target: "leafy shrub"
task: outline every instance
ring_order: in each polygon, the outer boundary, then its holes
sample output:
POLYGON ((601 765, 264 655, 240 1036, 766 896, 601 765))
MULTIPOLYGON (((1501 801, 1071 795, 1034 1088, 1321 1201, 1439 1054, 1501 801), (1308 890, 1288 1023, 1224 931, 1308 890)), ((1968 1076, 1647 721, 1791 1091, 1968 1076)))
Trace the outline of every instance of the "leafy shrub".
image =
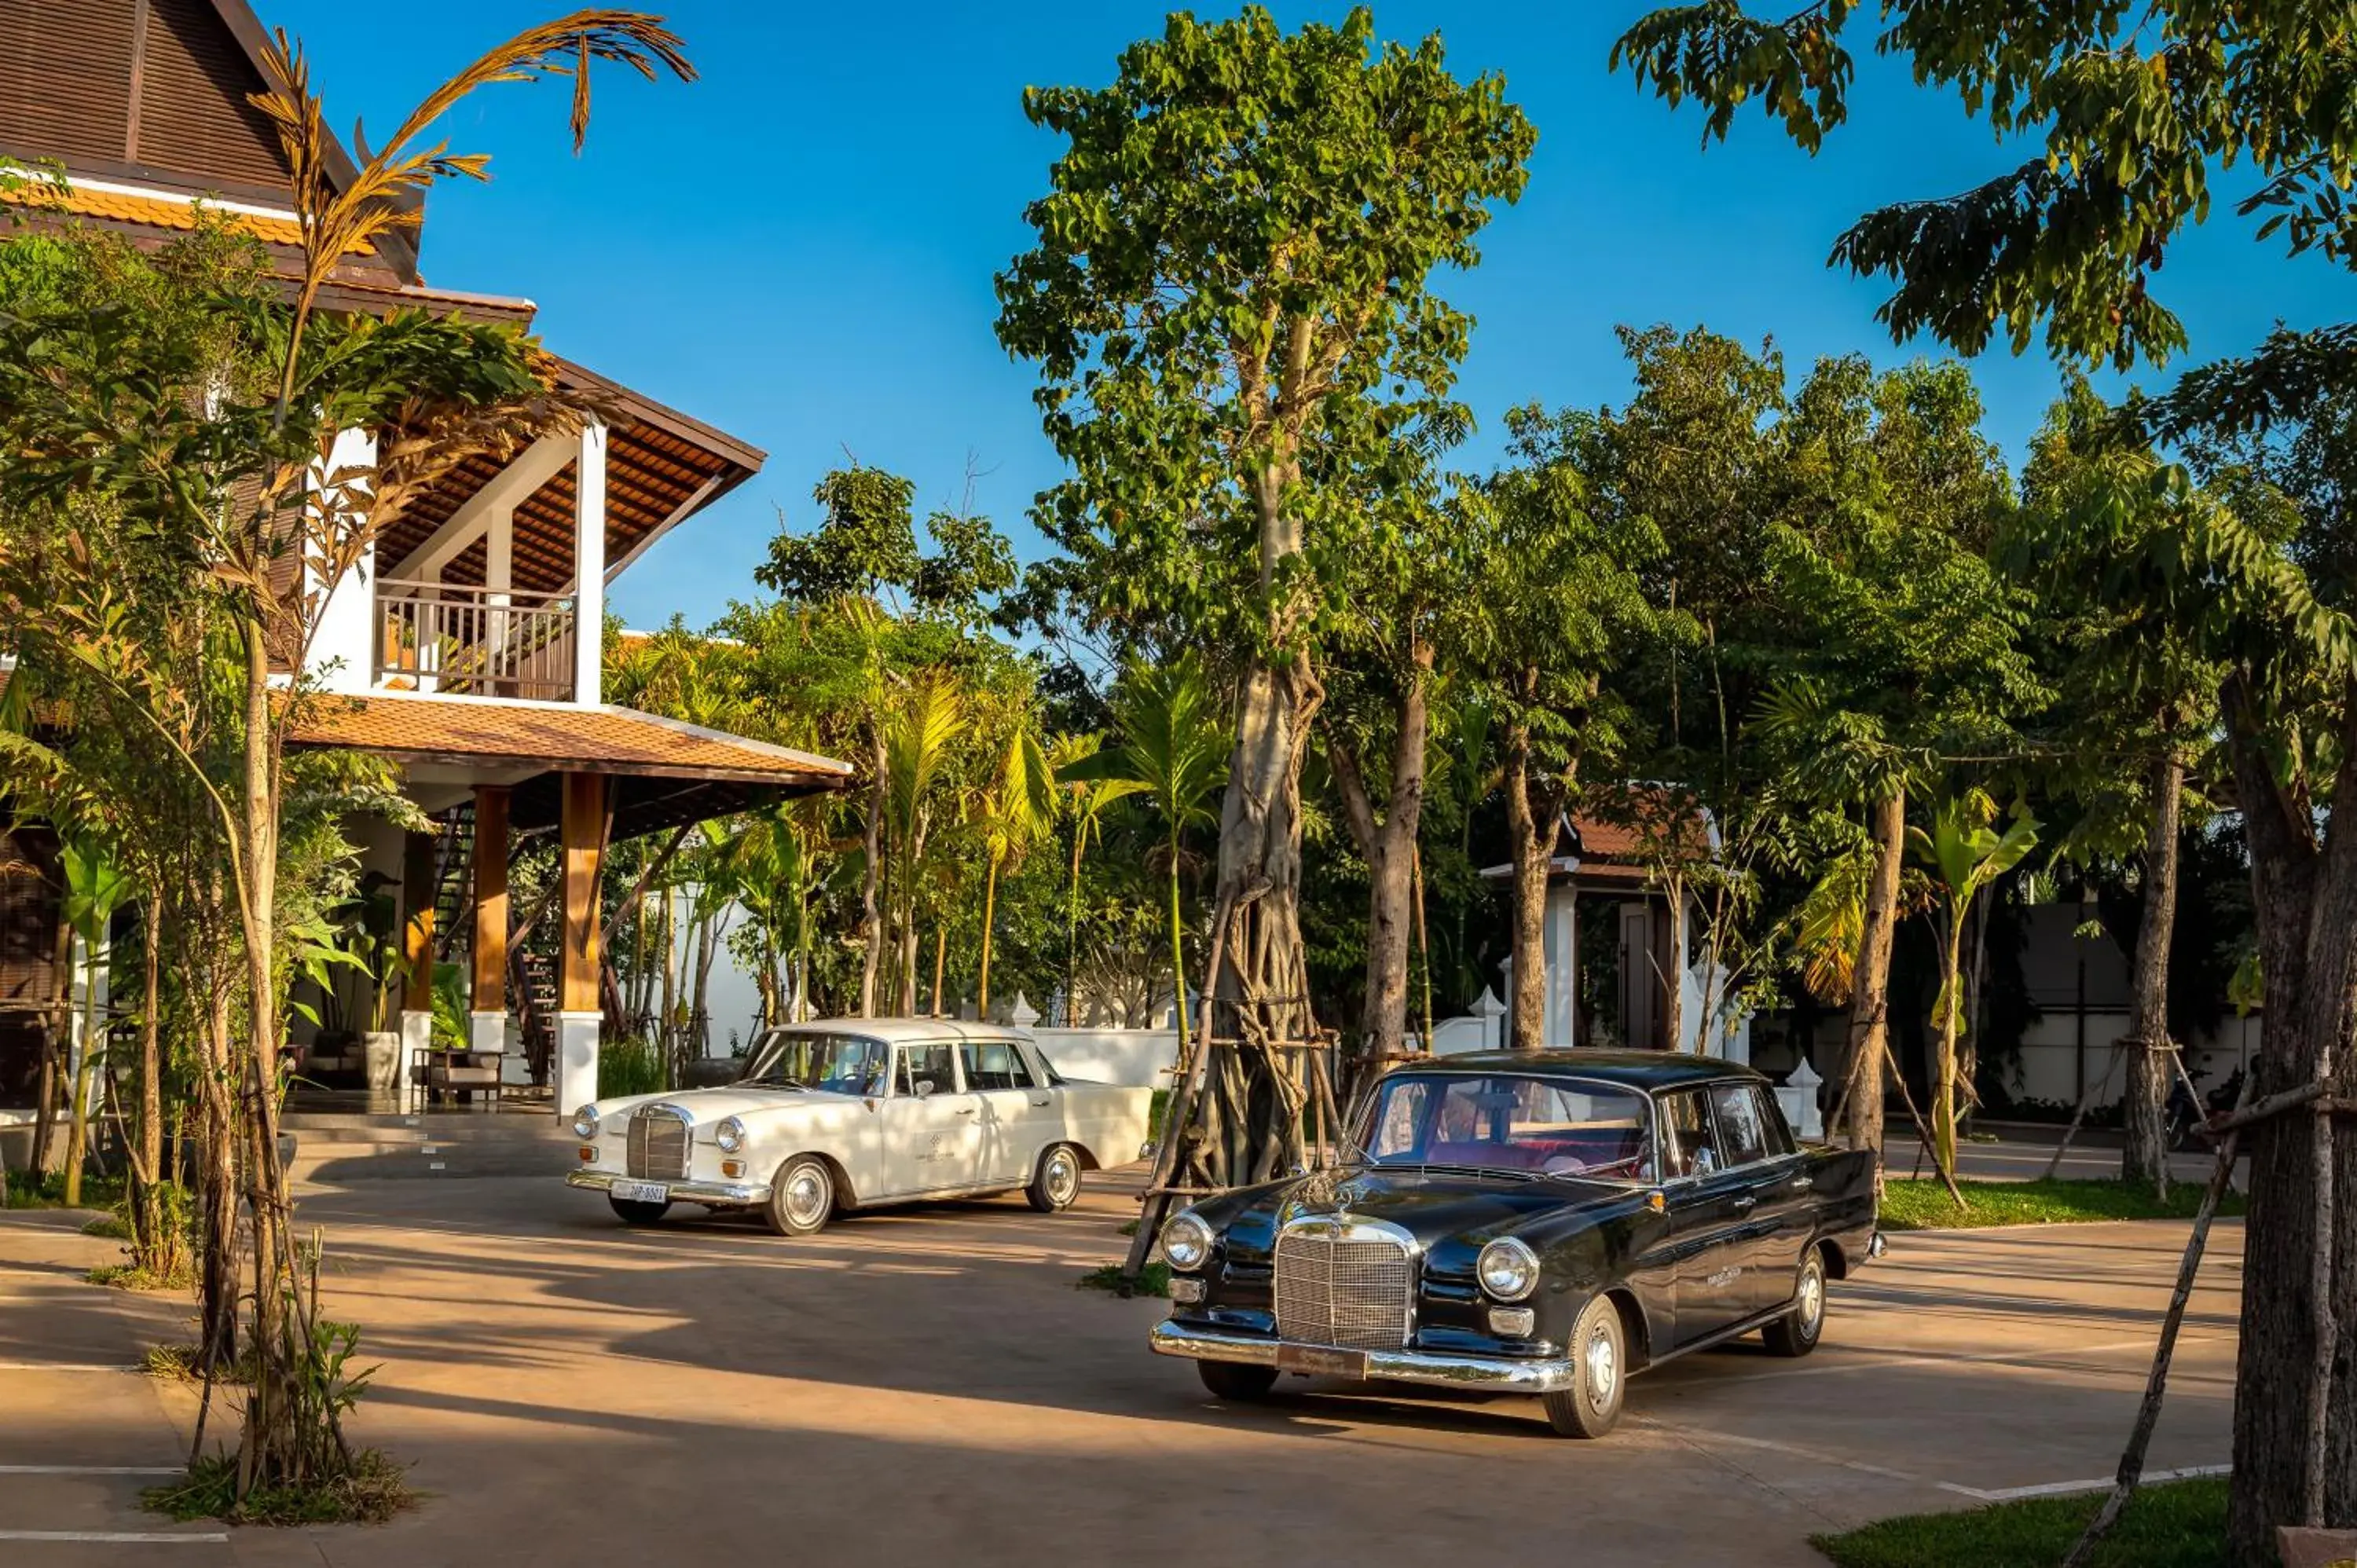
POLYGON ((653 1044, 637 1036, 628 1036, 602 1047, 598 1063, 597 1091, 600 1099, 662 1092, 666 1087, 662 1056, 653 1044))

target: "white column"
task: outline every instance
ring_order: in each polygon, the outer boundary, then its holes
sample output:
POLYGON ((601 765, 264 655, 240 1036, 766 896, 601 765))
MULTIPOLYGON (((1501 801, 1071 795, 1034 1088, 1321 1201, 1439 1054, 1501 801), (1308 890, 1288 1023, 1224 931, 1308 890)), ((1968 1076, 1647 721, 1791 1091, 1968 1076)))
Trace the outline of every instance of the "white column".
POLYGON ((591 423, 580 433, 576 473, 576 612, 574 701, 584 705, 597 705, 601 699, 601 660, 604 612, 606 465, 608 431, 602 424, 591 423))
MULTIPOLYGON (((373 687, 375 646, 374 553, 372 541, 363 551, 355 566, 336 582, 324 582, 307 560, 302 572, 304 593, 317 599, 318 608, 305 672, 324 690, 349 694, 365 693, 373 687)), ((308 482, 313 492, 326 489, 342 469, 372 468, 378 456, 374 432, 347 429, 338 433, 324 471, 315 467, 308 482)), ((332 506, 328 514, 339 533, 346 531, 343 516, 332 506)), ((306 526, 316 531, 321 522, 315 515, 306 526)))
POLYGON ((400 1015, 400 1048, 393 1091, 405 1109, 415 1053, 433 1045, 433 1014, 429 1011, 404 1009, 400 1015))
POLYGON ((556 1016, 555 1102, 559 1119, 569 1121, 576 1110, 597 1099, 598 1051, 603 1014, 594 1011, 557 1013, 556 1016))
POLYGON ((1546 897, 1543 946, 1546 965, 1544 990, 1544 1043, 1551 1048, 1574 1045, 1577 963, 1575 889, 1567 883, 1549 887, 1546 897))

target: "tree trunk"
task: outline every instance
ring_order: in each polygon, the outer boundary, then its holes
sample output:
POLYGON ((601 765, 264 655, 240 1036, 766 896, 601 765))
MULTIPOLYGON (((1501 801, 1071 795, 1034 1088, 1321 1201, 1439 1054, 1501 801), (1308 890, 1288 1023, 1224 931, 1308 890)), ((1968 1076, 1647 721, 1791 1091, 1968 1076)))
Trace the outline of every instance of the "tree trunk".
MULTIPOLYGON (((1169 843, 1168 897, 1168 927, 1172 983, 1178 1039, 1182 1042, 1191 1038, 1192 1027, 1187 994, 1188 986, 1183 950, 1183 918, 1178 857, 1178 834, 1174 825, 1169 843)), ((1151 1012, 1150 997, 1146 1011, 1151 1012)))
POLYGON ((59 1047, 71 1037, 71 952, 72 932, 60 902, 52 954, 52 1005, 42 1014, 42 1052, 37 1088, 36 1116, 31 1150, 31 1167, 38 1181, 46 1173, 54 1130, 58 1079, 68 1055, 59 1047))
POLYGON ((2169 1160, 2164 1116, 2171 1079, 2167 1004, 2169 955, 2175 913, 2183 767, 2172 753, 2156 763, 2153 779, 2153 804, 2144 859, 2144 906, 2134 962, 2130 1026, 2126 1041, 2126 1088, 2123 1103, 2126 1134, 2122 1179, 2166 1194, 2169 1160))
POLYGON ((885 939, 878 894, 886 796, 886 756, 880 729, 871 716, 869 724, 872 776, 865 838, 865 859, 861 895, 861 922, 866 938, 859 999, 859 1016, 876 1016, 877 987, 885 939))
POLYGON ((168 1179, 163 1168, 163 1123, 160 978, 164 910, 158 880, 151 875, 143 908, 143 989, 140 1041, 140 1106, 133 1169, 135 1189, 128 1208, 131 1217, 135 1263, 161 1274, 179 1249, 180 1238, 163 1235, 163 1210, 157 1186, 168 1179))
MULTIPOLYGON (((999 870, 999 860, 993 855, 986 869, 985 920, 981 935, 978 978, 978 1012, 985 1022, 989 1015, 989 987, 996 885, 999 870)), ((939 978, 941 964, 937 957, 936 972, 936 1012, 938 1008, 939 978)))
POLYGON ((1878 1168, 1883 1146, 1884 1069, 1889 1048, 1889 978, 1905 841, 1905 794, 1902 789, 1869 807, 1876 858, 1862 921, 1858 952, 1854 965, 1843 1122, 1851 1147, 1873 1149, 1878 1168))
POLYGON ((1960 1014, 1961 953, 1965 911, 1951 905, 1943 950, 1942 1003, 1932 1109, 1932 1132, 1939 1162, 1946 1171, 1955 1171, 1957 1142, 1957 1047, 1960 1014))
POLYGON ((1187 1144, 1186 1184, 1224 1188, 1274 1179, 1297 1165, 1304 1151, 1297 1111, 1302 1099, 1293 1054, 1279 1047, 1312 1041, 1306 952, 1299 924, 1301 863, 1300 769, 1306 757, 1306 733, 1322 694, 1299 655, 1280 665, 1255 657, 1243 677, 1238 694, 1238 735, 1223 802, 1217 891, 1220 904, 1232 910, 1226 941, 1217 943, 1209 960, 1212 1047, 1196 1125, 1200 1136, 1187 1144))
MULTIPOLYGON (((945 920, 936 924, 936 948, 931 1000, 931 1012, 934 1016, 942 1016, 947 929, 945 920)), ((986 1021, 986 1000, 981 1013, 986 1021)))
MULTIPOLYGON (((1670 879, 1668 890, 1668 971, 1663 977, 1667 1001, 1667 1043, 1672 1051, 1687 1049, 1684 1017, 1684 982, 1686 971, 1688 909, 1687 887, 1683 874, 1670 879)), ((1691 1047, 1699 1055, 1704 1044, 1699 1027, 1691 1047)))
POLYGON ((1413 931, 1417 918, 1416 846, 1425 792, 1427 731, 1426 676, 1432 651, 1420 646, 1399 695, 1389 791, 1380 821, 1375 815, 1370 789, 1351 748, 1337 739, 1328 747, 1346 817, 1370 873, 1367 953, 1359 1071, 1371 1070, 1405 1055, 1413 931))
POLYGON ((1545 1036, 1546 965, 1544 943, 1548 883, 1565 796, 1565 785, 1532 778, 1532 738, 1528 724, 1518 719, 1508 725, 1503 779, 1512 871, 1512 967, 1509 1004, 1510 1047, 1518 1050, 1540 1050, 1550 1044, 1545 1036))
POLYGON ((83 1170, 87 1159, 92 1097, 98 1073, 104 1059, 102 1009, 97 979, 106 953, 98 942, 84 942, 86 970, 79 1058, 73 1065, 69 1086, 71 1096, 70 1129, 63 1182, 63 1200, 67 1207, 80 1206, 83 1170))
MULTIPOLYGON (((2273 1563, 2275 1527, 2304 1522, 2309 1477, 2319 1465, 2327 1480, 2324 1524, 2357 1528, 2357 1351, 2349 1311, 2338 1318, 2331 1345, 2318 1330, 2329 1303, 2317 1300, 2317 1251, 2327 1248, 2338 1301, 2346 1304, 2357 1287, 2357 1144, 2340 1117, 2292 1112, 2253 1124, 2235 1397, 2229 1534, 2232 1560, 2241 1568, 2273 1563), (2335 1368, 2321 1455, 2311 1430, 2312 1379, 2323 1352, 2335 1368), (2319 1183, 2319 1139, 2330 1139, 2330 1207, 2319 1183)), ((2306 804, 2280 788, 2238 682, 2229 683, 2224 707, 2233 721, 2229 745, 2251 853, 2255 910, 2266 990, 2260 1049, 2252 1063, 2254 1101, 2317 1082, 2323 1063, 2337 1058, 2330 1093, 2346 1098, 2357 1090, 2347 1052, 2335 1052, 2357 1018, 2357 822, 2335 817, 2319 849, 2306 804)), ((2335 790, 2357 790, 2357 769, 2345 763, 2335 790)), ((2357 690, 2343 698, 2357 715, 2357 690)))

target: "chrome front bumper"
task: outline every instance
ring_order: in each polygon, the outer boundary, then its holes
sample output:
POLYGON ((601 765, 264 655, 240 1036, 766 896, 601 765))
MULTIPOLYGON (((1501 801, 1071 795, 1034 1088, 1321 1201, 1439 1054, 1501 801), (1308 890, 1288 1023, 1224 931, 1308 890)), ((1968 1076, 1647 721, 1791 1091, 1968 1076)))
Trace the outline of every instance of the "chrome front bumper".
MULTIPOLYGON (((1569 1389, 1575 1382, 1574 1364, 1567 1359, 1518 1359, 1435 1354, 1404 1349, 1365 1351, 1367 1377, 1471 1390, 1536 1394, 1569 1389)), ((1275 1367, 1280 1342, 1275 1339, 1232 1333, 1168 1319, 1156 1325, 1149 1336, 1149 1348, 1160 1354, 1182 1358, 1275 1367)))
MULTIPOLYGON (((769 1185, 688 1179, 663 1182, 673 1201, 736 1206, 756 1206, 768 1203, 771 1193, 769 1185)), ((566 1175, 567 1186, 606 1192, 617 1179, 633 1179, 622 1174, 605 1170, 576 1169, 566 1175)))

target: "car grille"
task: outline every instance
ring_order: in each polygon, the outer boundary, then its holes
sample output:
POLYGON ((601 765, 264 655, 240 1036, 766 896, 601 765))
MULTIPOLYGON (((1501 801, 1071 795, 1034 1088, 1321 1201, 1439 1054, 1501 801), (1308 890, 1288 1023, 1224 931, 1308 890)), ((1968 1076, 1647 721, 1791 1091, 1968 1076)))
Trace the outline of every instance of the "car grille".
POLYGON ((1308 1344, 1365 1349, 1402 1348, 1407 1342, 1413 1305, 1414 1270, 1406 1243, 1366 1226, 1339 1226, 1323 1222, 1310 1228, 1290 1228, 1280 1233, 1275 1253, 1275 1303, 1279 1337, 1308 1344))
POLYGON ((668 1106, 651 1106, 634 1112, 627 1130, 627 1175, 637 1179, 682 1180, 688 1175, 689 1127, 686 1116, 668 1106))

